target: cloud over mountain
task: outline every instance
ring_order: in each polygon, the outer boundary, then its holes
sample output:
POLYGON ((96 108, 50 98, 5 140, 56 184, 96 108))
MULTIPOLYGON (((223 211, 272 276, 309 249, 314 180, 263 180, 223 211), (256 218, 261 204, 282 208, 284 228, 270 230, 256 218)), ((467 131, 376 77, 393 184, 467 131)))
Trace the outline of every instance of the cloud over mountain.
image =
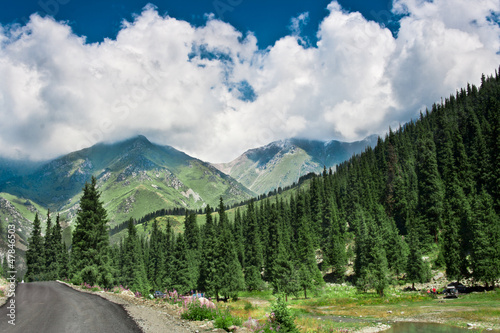
POLYGON ((0 154, 12 157, 46 158, 93 145, 100 141, 115 141, 141 133, 156 142, 171 145, 192 155, 210 161, 229 161, 248 148, 260 146, 281 138, 294 137, 325 139, 357 140, 371 133, 383 133, 390 125, 394 127, 416 116, 420 110, 470 82, 478 83, 482 73, 490 74, 500 65, 500 28, 498 23, 499 1, 413 0, 394 0, 393 11, 401 16, 399 30, 396 37, 387 29, 357 13, 348 13, 335 1, 328 6, 329 14, 318 27, 318 44, 309 46, 300 36, 301 22, 307 19, 306 13, 291 20, 290 34, 264 50, 258 48, 255 36, 251 33, 244 34, 233 27, 209 15, 205 25, 198 27, 172 17, 159 15, 154 6, 148 6, 131 22, 124 22, 116 39, 90 44, 83 37, 75 35, 67 24, 33 14, 26 25, 0 26, 0 154))

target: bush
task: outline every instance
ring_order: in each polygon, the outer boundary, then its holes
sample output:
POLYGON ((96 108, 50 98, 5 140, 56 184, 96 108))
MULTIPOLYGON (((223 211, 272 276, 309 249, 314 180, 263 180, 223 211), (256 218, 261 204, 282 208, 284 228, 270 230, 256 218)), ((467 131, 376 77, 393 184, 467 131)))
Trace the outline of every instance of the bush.
POLYGON ((190 302, 189 303, 190 299, 186 299, 183 305, 183 312, 181 313, 181 317, 186 320, 201 321, 206 319, 211 320, 215 318, 216 312, 216 307, 211 307, 207 305, 203 305, 197 300, 190 302))
POLYGON ((80 274, 83 281, 91 285, 93 285, 97 282, 99 274, 98 270, 95 266, 91 265, 93 266, 87 266, 82 270, 80 274))
POLYGON ((269 317, 271 321, 277 324, 281 328, 280 331, 285 332, 299 332, 294 322, 294 316, 290 312, 284 299, 284 295, 279 295, 276 301, 272 304, 271 309, 272 313, 269 317))
POLYGON ((214 327, 223 329, 227 331, 229 331, 229 327, 234 326, 241 326, 242 322, 241 318, 234 316, 230 313, 229 309, 226 308, 225 310, 217 310, 214 319, 214 327))
POLYGON ((250 302, 245 302, 244 309, 244 310, 248 311, 252 309, 253 307, 252 303, 250 302))
POLYGON ((78 273, 76 274, 71 278, 70 282, 75 285, 79 285, 83 284, 84 281, 83 280, 80 274, 78 273))

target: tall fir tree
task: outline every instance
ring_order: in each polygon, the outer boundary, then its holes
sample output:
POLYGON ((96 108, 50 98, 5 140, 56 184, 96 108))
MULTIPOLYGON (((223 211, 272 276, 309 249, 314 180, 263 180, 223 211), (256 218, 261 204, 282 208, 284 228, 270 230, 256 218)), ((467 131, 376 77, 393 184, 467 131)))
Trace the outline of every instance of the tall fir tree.
POLYGON ((327 261, 333 270, 333 276, 337 281, 342 282, 345 274, 347 261, 345 238, 345 229, 343 225, 343 221, 339 218, 336 204, 332 197, 328 201, 327 209, 328 213, 326 218, 329 220, 330 229, 328 235, 328 241, 327 246, 324 252, 327 256, 327 261))
POLYGON ((429 277, 430 269, 427 264, 423 261, 418 231, 413 224, 409 223, 409 230, 408 234, 406 238, 408 243, 409 250, 408 254, 406 271, 407 275, 407 280, 412 283, 412 289, 415 289, 415 283, 423 283, 428 281, 429 277))
POLYGON ((91 284, 98 283, 102 286, 107 286, 111 285, 113 279, 109 257, 109 238, 107 228, 107 213, 100 199, 100 193, 97 188, 97 180, 93 176, 90 183, 86 182, 80 202, 80 207, 77 213, 76 225, 72 235, 72 245, 70 265, 70 273, 73 280, 77 283, 86 282, 91 284))
POLYGON ((222 197, 221 196, 219 206, 219 218, 218 231, 219 235, 216 252, 216 270, 218 274, 217 279, 218 288, 217 289, 217 294, 219 293, 225 297, 225 298, 234 297, 237 291, 245 289, 245 282, 242 270, 236 251, 232 237, 228 218, 226 214, 222 197))
POLYGON ((483 189, 474 202, 475 214, 472 231, 473 229, 472 245, 470 250, 472 276, 474 280, 483 282, 487 285, 494 285, 496 280, 500 278, 500 217, 495 213, 493 200, 489 194, 483 189))
POLYGON ((237 256, 241 266, 244 267, 245 257, 245 240, 243 224, 240 210, 241 209, 237 208, 235 215, 233 226, 234 241, 236 249, 237 256))
POLYGON ((173 288, 181 294, 185 294, 189 291, 193 289, 193 283, 189 268, 188 253, 185 238, 183 234, 178 234, 176 238, 174 252, 174 258, 172 274, 172 280, 173 288))
POLYGON ((143 252, 140 240, 137 234, 137 231, 132 218, 130 218, 128 224, 128 234, 124 241, 122 257, 123 258, 122 273, 121 272, 122 279, 122 283, 127 286, 133 291, 141 292, 145 296, 149 292, 151 287, 147 278, 146 270, 144 264, 143 252))
POLYGON ((164 240, 165 234, 158 228, 158 222, 154 219, 149 245, 149 253, 148 270, 147 268, 148 275, 148 279, 152 285, 155 290, 159 290, 163 289, 163 280, 165 272, 164 261, 164 254, 165 250, 164 245, 164 240))
POLYGON ((48 210, 47 215, 46 229, 44 241, 45 260, 46 276, 46 280, 52 280, 57 278, 57 269, 58 265, 57 260, 57 250, 59 249, 59 245, 54 238, 55 238, 52 222, 50 215, 50 210, 48 210))
POLYGON ((370 215, 365 212, 359 206, 357 210, 356 250, 355 271, 357 288, 364 291, 371 289, 375 289, 380 296, 384 296, 384 291, 388 285, 388 277, 389 273, 386 254, 381 237, 380 229, 370 215))
POLYGON ((261 274, 263 263, 263 252, 259 228, 255 211, 254 202, 252 199, 248 205, 244 220, 246 228, 245 229, 246 240, 245 245, 245 281, 246 285, 249 290, 255 290, 260 288, 262 284, 261 274))
POLYGON ((41 223, 38 216, 37 212, 33 223, 33 227, 32 234, 28 242, 29 244, 26 253, 27 270, 25 278, 28 282, 33 281, 39 281, 44 279, 45 269, 44 246, 43 242, 43 238, 41 234, 41 223))
POLYGON ((306 216, 302 216, 300 220, 300 227, 298 231, 298 235, 297 250, 295 260, 296 269, 298 270, 299 284, 304 292, 304 297, 307 298, 307 290, 324 284, 322 276, 317 264, 309 222, 306 216))
POLYGON ((217 273, 216 268, 218 264, 217 261, 218 260, 217 255, 216 248, 218 244, 218 238, 216 232, 216 230, 211 213, 211 207, 207 204, 205 218, 205 224, 203 227, 203 238, 201 254, 200 274, 199 279, 198 287, 210 296, 217 296, 217 273))
POLYGON ((436 148, 430 131, 423 131, 417 143, 418 151, 418 161, 417 165, 418 173, 418 189, 419 197, 418 208, 422 215, 425 229, 421 236, 431 236, 431 238, 423 237, 421 245, 429 247, 431 239, 437 241, 438 232, 442 226, 443 203, 444 193, 442 181, 438 171, 436 156, 436 148))
POLYGON ((186 255, 188 266, 189 273, 190 289, 196 289, 199 278, 200 270, 201 252, 201 239, 200 230, 197 224, 196 214, 192 213, 186 212, 185 219, 185 224, 184 239, 186 243, 186 255))
POLYGON ((56 258, 57 267, 56 268, 56 275, 58 279, 64 279, 68 277, 68 268, 69 261, 68 252, 66 246, 62 237, 62 230, 59 213, 58 214, 54 225, 52 230, 54 248, 55 248, 54 254, 56 258))

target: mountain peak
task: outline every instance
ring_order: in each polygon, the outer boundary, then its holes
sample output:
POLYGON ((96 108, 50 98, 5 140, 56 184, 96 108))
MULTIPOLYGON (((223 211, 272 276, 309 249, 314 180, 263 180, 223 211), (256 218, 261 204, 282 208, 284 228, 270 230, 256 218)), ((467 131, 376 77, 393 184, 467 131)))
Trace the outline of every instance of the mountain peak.
POLYGON ((124 143, 132 149, 138 148, 140 149, 152 147, 154 145, 143 135, 138 135, 134 137, 124 141, 124 143))
POLYGON ((143 135, 141 134, 140 134, 135 137, 131 139, 135 142, 140 142, 150 144, 152 143, 143 135))

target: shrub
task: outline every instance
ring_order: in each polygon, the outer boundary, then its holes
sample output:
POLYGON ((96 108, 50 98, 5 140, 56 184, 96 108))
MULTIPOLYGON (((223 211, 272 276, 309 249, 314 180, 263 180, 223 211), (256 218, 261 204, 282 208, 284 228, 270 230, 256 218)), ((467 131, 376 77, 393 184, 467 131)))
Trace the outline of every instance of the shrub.
POLYGON ((91 265, 93 266, 86 266, 81 272, 81 277, 83 281, 91 285, 94 285, 97 281, 99 274, 98 270, 95 266, 91 265))
POLYGON ((248 311, 252 309, 253 307, 252 303, 250 302, 245 302, 244 309, 244 310, 248 311))
POLYGON ((276 301, 272 304, 271 309, 271 314, 268 319, 275 324, 275 328, 280 327, 282 332, 299 332, 294 322, 294 316, 290 312, 284 299, 284 295, 279 295, 276 301))
POLYGON ((217 310, 214 319, 214 327, 223 329, 227 331, 229 331, 229 327, 234 326, 241 326, 242 322, 241 318, 232 315, 227 307, 226 309, 222 310, 217 310))
POLYGON ((174 304, 180 301, 181 300, 180 296, 177 291, 177 290, 173 289, 175 290, 171 291, 165 290, 164 292, 165 296, 165 300, 172 304, 174 304))
POLYGON ((75 285, 81 285, 83 282, 83 280, 80 274, 79 273, 75 274, 71 279, 70 282, 75 285))
POLYGON ((216 308, 208 305, 202 305, 198 300, 192 301, 188 298, 184 300, 181 316, 183 319, 197 321, 201 321, 206 319, 211 320, 215 318, 216 312, 216 308))

